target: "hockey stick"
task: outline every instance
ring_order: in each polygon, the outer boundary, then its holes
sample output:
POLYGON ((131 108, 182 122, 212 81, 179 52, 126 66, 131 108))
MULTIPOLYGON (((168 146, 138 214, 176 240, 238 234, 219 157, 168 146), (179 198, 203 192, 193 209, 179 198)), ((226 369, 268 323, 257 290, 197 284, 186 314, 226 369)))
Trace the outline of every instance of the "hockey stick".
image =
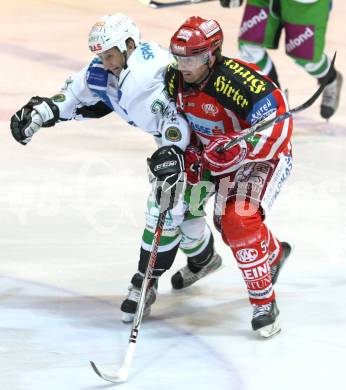
POLYGON ((122 367, 114 374, 107 373, 96 366, 95 362, 89 361, 92 367, 98 376, 107 381, 115 383, 121 383, 126 381, 128 377, 131 364, 133 359, 137 338, 142 321, 145 304, 146 293, 152 276, 152 273, 156 263, 158 250, 161 236, 166 217, 167 210, 159 213, 157 225, 155 230, 151 252, 148 264, 146 270, 141 289, 140 298, 137 307, 131 331, 129 341, 128 347, 122 367))
POLYGON ((336 57, 336 52, 335 52, 328 71, 323 82, 312 96, 306 101, 300 105, 282 114, 277 117, 270 120, 265 119, 258 123, 242 131, 240 136, 215 150, 220 153, 229 149, 235 145, 253 135, 254 133, 261 132, 272 126, 277 124, 287 119, 293 115, 310 107, 317 99, 320 96, 327 84, 333 71, 334 65, 333 67, 336 57))
POLYGON ((149 6, 153 8, 162 8, 178 6, 185 5, 200 3, 212 1, 217 1, 215 0, 178 0, 165 3, 163 2, 152 0, 138 0, 143 4, 149 6))

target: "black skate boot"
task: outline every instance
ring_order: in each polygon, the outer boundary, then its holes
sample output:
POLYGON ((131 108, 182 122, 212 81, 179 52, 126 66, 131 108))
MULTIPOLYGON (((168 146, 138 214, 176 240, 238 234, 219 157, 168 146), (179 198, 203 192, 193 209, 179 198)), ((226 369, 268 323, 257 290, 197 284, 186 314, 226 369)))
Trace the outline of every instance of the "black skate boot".
POLYGON ((192 258, 188 258, 188 264, 175 273, 171 278, 171 282, 173 289, 182 289, 187 287, 191 285, 200 279, 204 277, 218 269, 222 263, 222 257, 215 252, 214 251, 210 258, 205 265, 199 265, 192 260, 192 258))
POLYGON ((337 109, 339 104, 341 88, 342 88, 343 78, 341 74, 336 70, 336 77, 331 83, 327 84, 323 92, 321 105, 320 109, 320 113, 323 118, 328 119, 333 115, 337 109))
MULTIPOLYGON (((140 298, 141 288, 143 280, 143 276, 139 273, 136 273, 131 280, 131 284, 128 289, 129 290, 128 294, 126 298, 122 303, 121 307, 122 315, 122 322, 127 323, 133 322, 138 302, 140 298)), ((149 317, 151 310, 151 306, 156 300, 156 296, 158 283, 158 279, 151 279, 147 292, 146 297, 146 302, 143 314, 143 319, 149 317)))
POLYGON ((261 305, 253 304, 253 309, 254 307, 252 322, 251 322, 253 330, 256 331, 258 330, 261 336, 265 338, 268 338, 280 332, 281 328, 277 318, 279 314, 279 311, 276 304, 275 300, 269 303, 261 305))
POLYGON ((275 284, 278 278, 280 272, 287 259, 290 255, 291 254, 292 248, 287 242, 281 242, 282 248, 282 254, 279 262, 275 265, 270 267, 271 277, 273 286, 275 284))

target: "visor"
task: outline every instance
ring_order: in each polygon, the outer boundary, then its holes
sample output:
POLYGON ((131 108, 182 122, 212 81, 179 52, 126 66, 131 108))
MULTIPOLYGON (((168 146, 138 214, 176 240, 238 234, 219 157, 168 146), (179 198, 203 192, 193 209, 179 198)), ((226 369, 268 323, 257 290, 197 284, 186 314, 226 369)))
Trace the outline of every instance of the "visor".
POLYGON ((170 51, 171 62, 171 66, 176 69, 180 71, 190 71, 208 63, 209 59, 209 52, 205 52, 197 55, 191 56, 182 56, 176 55, 171 52, 170 51))

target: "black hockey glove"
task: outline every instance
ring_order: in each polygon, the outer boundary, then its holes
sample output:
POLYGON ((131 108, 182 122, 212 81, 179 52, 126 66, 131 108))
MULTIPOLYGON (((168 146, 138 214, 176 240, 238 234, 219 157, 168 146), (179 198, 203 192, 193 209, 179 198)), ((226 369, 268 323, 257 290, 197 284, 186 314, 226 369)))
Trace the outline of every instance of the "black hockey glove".
POLYGON ((42 98, 37 96, 31 98, 30 101, 12 116, 10 125, 13 137, 21 144, 26 145, 31 139, 34 133, 38 131, 42 127, 47 127, 54 126, 59 118, 59 109, 50 98, 42 98))
POLYGON ((233 8, 241 6, 243 2, 243 0, 220 0, 220 3, 222 7, 231 8, 233 8))
POLYGON ((154 189, 157 203, 160 205, 161 211, 168 209, 172 209, 178 202, 179 196, 183 191, 185 187, 184 157, 184 153, 178 146, 173 145, 171 146, 165 146, 161 147, 149 158, 147 160, 149 171, 150 182, 154 183, 154 189))

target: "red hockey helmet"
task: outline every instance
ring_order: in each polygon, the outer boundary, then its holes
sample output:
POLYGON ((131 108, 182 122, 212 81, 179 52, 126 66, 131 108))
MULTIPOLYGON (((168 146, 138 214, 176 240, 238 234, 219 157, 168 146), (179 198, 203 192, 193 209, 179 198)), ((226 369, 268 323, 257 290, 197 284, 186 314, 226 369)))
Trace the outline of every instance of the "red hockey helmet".
POLYGON ((214 20, 207 20, 197 16, 192 16, 184 22, 181 26, 175 33, 171 39, 170 45, 170 49, 173 55, 182 56, 186 57, 191 56, 198 55, 205 52, 209 52, 211 54, 222 46, 223 40, 223 32, 218 22, 214 20))

